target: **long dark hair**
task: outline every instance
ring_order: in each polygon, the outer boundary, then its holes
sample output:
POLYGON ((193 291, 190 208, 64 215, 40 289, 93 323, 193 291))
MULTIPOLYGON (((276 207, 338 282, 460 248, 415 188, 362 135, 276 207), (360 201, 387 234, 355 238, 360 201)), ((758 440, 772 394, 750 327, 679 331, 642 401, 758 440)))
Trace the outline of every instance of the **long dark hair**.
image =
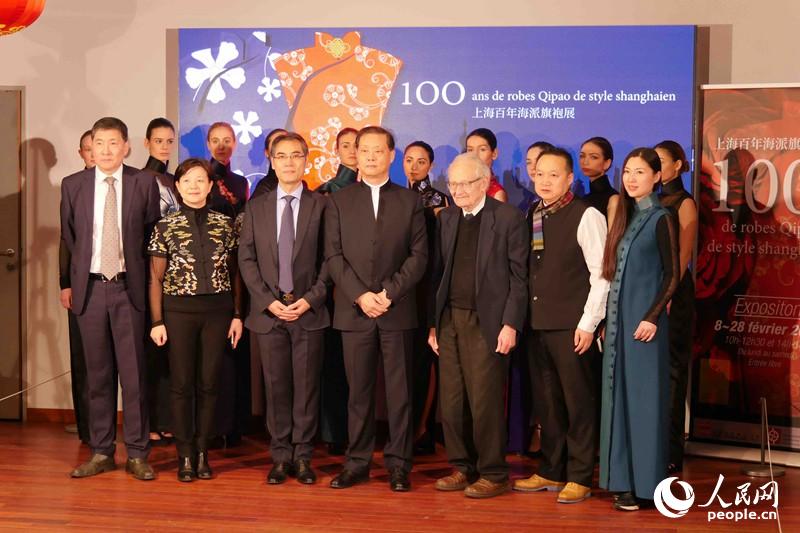
MULTIPOLYGON (((617 251, 619 244, 627 228, 633 212, 635 202, 628 194, 623 184, 620 188, 619 199, 614 212, 614 220, 607 237, 604 253, 602 275, 605 279, 611 281, 616 271, 617 251)), ((623 174, 629 160, 635 157, 641 158, 655 172, 661 172, 661 165, 659 156, 653 148, 645 147, 639 147, 631 151, 626 157, 622 166, 623 174)))

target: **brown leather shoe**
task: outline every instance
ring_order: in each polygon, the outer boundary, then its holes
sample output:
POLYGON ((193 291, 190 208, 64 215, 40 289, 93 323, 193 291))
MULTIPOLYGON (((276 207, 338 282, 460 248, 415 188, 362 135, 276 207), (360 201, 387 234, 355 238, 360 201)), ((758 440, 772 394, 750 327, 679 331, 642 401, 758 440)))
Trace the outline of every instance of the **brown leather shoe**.
POLYGON ((591 488, 574 482, 568 482, 564 488, 560 492, 557 499, 557 503, 563 503, 567 504, 574 503, 578 503, 583 501, 587 498, 591 496, 591 488))
POLYGON ((513 490, 523 492, 553 491, 551 492, 560 491, 564 488, 565 484, 564 482, 554 481, 544 478, 534 473, 530 478, 524 479, 518 479, 513 482, 513 490))
POLYGON ((156 477, 155 473, 151 466, 147 463, 146 459, 140 458, 128 458, 126 465, 126 472, 130 473, 136 479, 145 481, 150 480, 154 480, 156 477))
POLYGON ((501 495, 509 490, 511 486, 510 482, 508 480, 501 482, 493 482, 485 478, 480 478, 479 480, 467 487, 464 491, 464 496, 472 498, 489 498, 501 495))
POLYGON ((458 491, 466 489, 469 486, 470 482, 466 474, 456 470, 453 474, 438 479, 435 483, 435 489, 442 491, 458 491))
POLYGON ((78 478, 88 477, 115 470, 116 466, 113 457, 100 454, 94 454, 90 459, 90 460, 80 465, 71 472, 71 477, 78 478))

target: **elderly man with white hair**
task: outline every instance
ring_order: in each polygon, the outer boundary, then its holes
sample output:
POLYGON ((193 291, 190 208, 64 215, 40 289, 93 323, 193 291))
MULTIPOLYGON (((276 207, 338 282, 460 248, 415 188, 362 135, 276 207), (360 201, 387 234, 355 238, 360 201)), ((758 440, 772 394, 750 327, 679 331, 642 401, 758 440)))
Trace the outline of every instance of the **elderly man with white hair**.
POLYGON ((463 154, 456 157, 448 169, 447 185, 456 204, 441 211, 437 225, 432 284, 435 288, 429 343, 440 359, 442 420, 448 459, 455 470, 453 474, 437 480, 435 488, 445 491, 463 490, 466 497, 487 498, 502 494, 510 488, 505 452, 507 436, 504 407, 510 353, 514 348, 526 316, 528 287, 527 283, 528 235, 524 219, 519 210, 486 196, 491 170, 473 154, 463 154))

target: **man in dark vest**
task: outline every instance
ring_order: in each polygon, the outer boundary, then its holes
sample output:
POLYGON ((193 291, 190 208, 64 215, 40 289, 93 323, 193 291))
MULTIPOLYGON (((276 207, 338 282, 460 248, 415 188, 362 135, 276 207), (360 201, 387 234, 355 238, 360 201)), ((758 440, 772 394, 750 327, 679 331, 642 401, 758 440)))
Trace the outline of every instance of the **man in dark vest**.
POLYGON ((604 317, 609 283, 601 277, 603 254, 607 231, 606 220, 600 212, 574 196, 570 189, 574 178, 572 156, 562 148, 544 150, 538 159, 535 177, 535 190, 541 199, 529 211, 528 222, 531 233, 529 261, 530 323, 533 333, 531 348, 534 393, 542 429, 542 458, 538 473, 527 479, 514 481, 514 489, 521 492, 559 491, 558 503, 577 503, 589 497, 596 454, 597 431, 596 404, 598 400, 593 372, 593 359, 600 356, 594 344, 594 332, 604 317))
POLYGON ((368 480, 375 440, 375 384, 379 358, 383 360, 389 429, 389 439, 383 448, 391 491, 410 491, 409 473, 411 469, 413 428, 411 412, 411 362, 414 330, 417 326, 416 285, 424 274, 428 257, 427 238, 422 204, 417 193, 392 183, 389 177, 389 169, 394 156, 394 139, 390 132, 380 127, 365 127, 356 138, 358 165, 362 181, 344 188, 331 195, 325 218, 325 253, 330 274, 335 284, 334 327, 342 332, 345 369, 349 387, 348 420, 349 445, 343 472, 331 481, 331 487, 341 489, 368 480))
POLYGON ((434 488, 444 491, 463 491, 466 497, 487 498, 499 495, 509 490, 508 465, 505 459, 507 436, 505 410, 506 383, 509 372, 509 354, 517 344, 517 337, 524 324, 527 295, 527 234, 523 217, 516 208, 486 196, 492 171, 475 154, 463 154, 456 157, 448 170, 448 187, 456 204, 441 211, 438 220, 431 278, 433 293, 433 310, 430 314, 429 346, 439 355, 441 408, 445 445, 449 461, 456 472, 437 481, 434 488))

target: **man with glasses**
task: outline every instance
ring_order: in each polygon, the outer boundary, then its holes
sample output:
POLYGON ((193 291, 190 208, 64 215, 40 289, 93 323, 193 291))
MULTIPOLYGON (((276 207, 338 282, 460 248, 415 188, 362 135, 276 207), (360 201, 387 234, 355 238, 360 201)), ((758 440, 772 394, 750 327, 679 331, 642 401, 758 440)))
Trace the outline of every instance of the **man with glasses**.
POLYGON ((412 465, 411 364, 414 331, 417 326, 416 286, 425 272, 428 255, 426 230, 422 202, 416 193, 392 183, 389 177, 389 169, 394 157, 394 139, 390 132, 380 127, 365 127, 356 136, 358 170, 363 180, 331 194, 325 221, 325 246, 327 265, 335 285, 334 327, 342 332, 345 369, 349 387, 348 420, 349 445, 343 472, 331 481, 331 488, 343 489, 367 481, 375 443, 375 384, 379 358, 383 361, 389 429, 389 438, 384 447, 384 455, 391 491, 410 491, 409 473, 412 465))
POLYGON ((510 487, 505 452, 507 437, 505 410, 505 393, 510 353, 516 345, 518 333, 523 326, 527 307, 527 268, 528 246, 524 219, 517 209, 487 196, 491 171, 477 156, 468 153, 457 156, 448 169, 448 186, 455 204, 440 212, 433 258, 432 286, 435 294, 429 344, 439 356, 441 411, 448 460, 456 472, 437 481, 434 488, 444 491, 464 491, 465 497, 488 498, 505 493, 510 487))
POLYGON ((322 367, 324 330, 331 323, 326 305, 328 276, 324 267, 320 238, 320 231, 326 199, 304 188, 302 183, 308 151, 306 141, 295 133, 284 133, 275 138, 270 156, 279 187, 250 201, 246 207, 240 240, 239 255, 240 272, 250 294, 250 308, 245 326, 257 335, 267 395, 267 424, 270 435, 273 466, 267 478, 267 484, 281 484, 291 475, 304 484, 314 484, 316 476, 310 465, 319 412, 319 383, 322 367))

